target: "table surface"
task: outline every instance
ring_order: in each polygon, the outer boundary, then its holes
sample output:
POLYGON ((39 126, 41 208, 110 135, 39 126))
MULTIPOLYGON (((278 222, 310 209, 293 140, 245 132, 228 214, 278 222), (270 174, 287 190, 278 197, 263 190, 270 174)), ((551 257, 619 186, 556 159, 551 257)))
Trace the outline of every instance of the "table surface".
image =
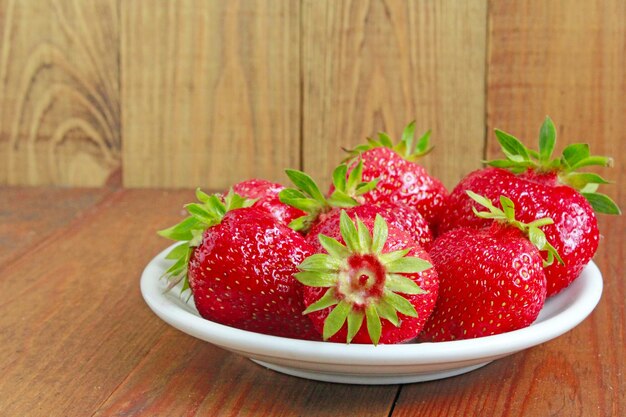
POLYGON ((405 385, 358 386, 309 381, 267 370, 243 358, 186 335, 166 325, 147 308, 139 293, 139 276, 147 262, 170 242, 156 236, 155 230, 174 224, 181 216, 181 205, 193 199, 193 191, 102 189, 0 188, 0 395, 0 416, 152 416, 238 415, 269 416, 291 415, 304 416, 475 416, 626 416, 625 337, 624 216, 600 218, 603 237, 595 261, 604 274, 605 289, 598 308, 580 326, 555 340, 499 360, 471 373, 443 380, 405 385))

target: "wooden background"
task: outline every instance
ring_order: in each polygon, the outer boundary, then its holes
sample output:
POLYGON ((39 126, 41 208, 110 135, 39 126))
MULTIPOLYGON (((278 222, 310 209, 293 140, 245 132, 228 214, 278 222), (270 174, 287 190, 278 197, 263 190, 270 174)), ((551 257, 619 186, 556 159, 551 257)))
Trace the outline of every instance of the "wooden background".
MULTIPOLYGON (((415 118, 419 132, 432 128, 436 150, 422 162, 449 186, 497 152, 492 129, 498 126, 534 145, 539 125, 547 113, 557 122, 560 150, 567 143, 588 141, 596 153, 616 156, 616 169, 606 175, 615 180, 624 174, 626 77, 626 1, 591 2, 586 0, 525 1, 285 0, 181 1, 63 0, 0 0, 0 185, 41 185, 226 188, 234 182, 253 176, 285 182, 285 167, 303 168, 324 182, 341 157, 339 146, 354 146, 381 129, 398 136, 405 123, 415 118)), ((625 199, 614 186, 606 190, 624 207, 625 199)))

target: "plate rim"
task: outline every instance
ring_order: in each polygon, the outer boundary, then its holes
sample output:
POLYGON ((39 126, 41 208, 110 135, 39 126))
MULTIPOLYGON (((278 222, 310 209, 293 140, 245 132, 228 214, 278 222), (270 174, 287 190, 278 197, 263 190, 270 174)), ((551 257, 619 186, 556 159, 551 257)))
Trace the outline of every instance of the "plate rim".
POLYGON ((151 259, 142 272, 140 286, 142 297, 153 312, 164 321, 182 332, 228 350, 235 350, 243 354, 248 353, 312 363, 363 365, 383 366, 388 365, 414 365, 439 364, 484 359, 511 354, 551 340, 571 330, 583 321, 595 309, 601 298, 603 287, 602 274, 593 260, 584 268, 579 278, 549 301, 558 300, 574 293, 579 295, 564 310, 545 320, 525 328, 501 334, 472 339, 443 342, 431 342, 385 345, 344 344, 293 339, 256 333, 227 326, 205 319, 178 306, 172 297, 179 297, 175 292, 164 293, 165 283, 162 277, 164 270, 158 264, 165 261, 165 255, 175 244, 162 251, 151 259))

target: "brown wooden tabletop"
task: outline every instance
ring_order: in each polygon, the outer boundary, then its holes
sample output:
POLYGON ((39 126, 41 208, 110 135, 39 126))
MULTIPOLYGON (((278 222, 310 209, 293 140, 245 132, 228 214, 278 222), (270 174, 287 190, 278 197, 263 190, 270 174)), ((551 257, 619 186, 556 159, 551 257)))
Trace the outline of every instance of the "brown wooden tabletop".
POLYGON ((415 416, 626 416, 625 309, 624 217, 601 217, 600 224, 604 237, 595 259, 604 276, 603 299, 590 317, 572 331, 548 343, 496 361, 472 373, 437 381, 404 385, 362 386, 317 382, 279 374, 171 328, 155 316, 144 303, 139 292, 139 275, 148 261, 169 243, 154 233, 180 219, 182 204, 193 199, 193 191, 106 189, 1 188, 0 199, 0 416, 151 416, 240 415, 263 416, 415 416))

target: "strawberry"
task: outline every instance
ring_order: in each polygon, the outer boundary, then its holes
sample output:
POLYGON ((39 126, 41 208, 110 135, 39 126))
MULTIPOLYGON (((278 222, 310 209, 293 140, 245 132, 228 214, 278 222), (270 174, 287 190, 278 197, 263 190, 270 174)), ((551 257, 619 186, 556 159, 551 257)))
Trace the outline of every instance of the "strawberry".
POLYGON ((434 311, 420 336, 420 340, 434 342, 473 338, 497 334, 515 330, 528 326, 537 318, 546 298, 546 279, 543 267, 543 260, 540 250, 548 250, 548 259, 559 258, 558 254, 548 242, 540 228, 551 223, 552 219, 542 219, 526 224, 516 221, 514 203, 506 197, 500 197, 501 210, 493 205, 490 200, 468 191, 468 197, 488 208, 489 212, 476 213, 492 223, 481 229, 459 228, 439 236, 432 245, 430 255, 440 278, 439 297, 434 311))
POLYGON ((297 267, 305 258, 313 253, 313 249, 301 235, 278 221, 262 208, 248 206, 254 203, 230 191, 225 197, 223 203, 217 195, 209 196, 197 190, 197 196, 201 203, 190 204, 186 206, 190 216, 174 227, 161 231, 160 235, 184 242, 171 251, 167 258, 177 261, 165 272, 172 280, 173 285, 183 280, 183 289, 190 288, 197 309, 202 317, 225 325, 256 332, 284 337, 320 340, 309 319, 303 316, 302 285, 292 276, 298 271, 297 267))
POLYGON ((529 150, 514 137, 497 129, 496 134, 507 159, 491 161, 489 167, 472 172, 459 183, 450 194, 438 228, 440 234, 459 227, 481 227, 487 224, 486 220, 477 218, 471 213, 476 203, 466 195, 466 190, 472 190, 497 203, 500 194, 510 198, 518 208, 519 221, 530 223, 539 218, 550 217, 555 223, 545 227, 545 233, 562 257, 564 264, 555 263, 546 268, 549 296, 556 294, 578 277, 583 268, 592 258, 598 248, 599 234, 595 212, 619 215, 619 208, 608 196, 596 193, 598 185, 608 182, 595 173, 578 173, 576 169, 591 165, 611 165, 609 158, 590 155, 587 144, 573 144, 566 147, 561 157, 555 159, 551 157, 556 141, 556 131, 551 120, 547 117, 540 131, 539 152, 529 150))
POLYGON ((236 184, 232 187, 234 192, 244 197, 251 199, 256 199, 254 206, 262 209, 268 212, 280 222, 284 224, 288 224, 295 219, 306 214, 300 210, 280 202, 278 195, 285 187, 280 184, 261 179, 250 179, 236 184))
POLYGON ((346 211, 341 211, 339 224, 331 230, 320 225, 322 229, 331 231, 329 235, 308 235, 307 239, 316 244, 317 253, 305 259, 297 268, 301 271, 294 276, 305 286, 303 291, 307 314, 324 339, 336 342, 385 344, 400 343, 414 339, 420 332, 434 307, 438 288, 438 276, 429 261, 428 254, 404 232, 393 227, 389 227, 380 215, 362 220, 355 216, 356 221, 351 220, 346 211), (364 319, 367 326, 362 326, 364 319))
MULTIPOLYGON (((388 226, 393 227, 407 233, 410 238, 425 249, 428 250, 433 240, 427 224, 423 217, 417 211, 406 206, 403 206, 392 203, 385 203, 375 204, 365 203, 361 205, 344 209, 351 219, 357 217, 363 220, 368 219, 374 220, 378 214, 387 222, 388 226)), ((340 219, 341 209, 335 209, 320 217, 319 221, 312 226, 307 236, 309 241, 315 242, 318 234, 332 234, 334 230, 338 230, 340 219)))
MULTIPOLYGON (((425 168, 414 161, 431 151, 429 145, 430 131, 426 132, 413 146, 415 123, 411 122, 404 130, 401 141, 395 145, 386 133, 379 133, 379 140, 368 138, 368 143, 357 147, 349 151, 353 159, 359 156, 363 164, 363 181, 379 180, 376 188, 363 195, 365 201, 374 203, 385 202, 391 202, 412 207, 419 211, 432 228, 437 222, 446 197, 448 193, 444 185, 436 178, 428 174, 425 168)), ((357 163, 352 163, 351 167, 353 170, 357 163)))
POLYGON ((324 196, 315 182, 310 176, 303 172, 295 170, 286 170, 287 175, 298 189, 286 189, 280 193, 281 201, 305 211, 306 215, 297 219, 290 223, 290 227, 303 232, 308 233, 321 223, 326 223, 329 218, 334 218, 334 225, 339 225, 339 212, 345 207, 350 215, 355 214, 361 217, 369 217, 373 220, 376 214, 380 214, 389 225, 400 229, 408 233, 410 237, 427 249, 432 241, 432 234, 427 222, 417 210, 390 202, 383 202, 376 204, 365 202, 363 195, 376 187, 377 180, 363 182, 361 178, 363 165, 360 160, 354 169, 347 176, 347 166, 343 164, 338 166, 333 173, 333 186, 328 196, 324 196))

